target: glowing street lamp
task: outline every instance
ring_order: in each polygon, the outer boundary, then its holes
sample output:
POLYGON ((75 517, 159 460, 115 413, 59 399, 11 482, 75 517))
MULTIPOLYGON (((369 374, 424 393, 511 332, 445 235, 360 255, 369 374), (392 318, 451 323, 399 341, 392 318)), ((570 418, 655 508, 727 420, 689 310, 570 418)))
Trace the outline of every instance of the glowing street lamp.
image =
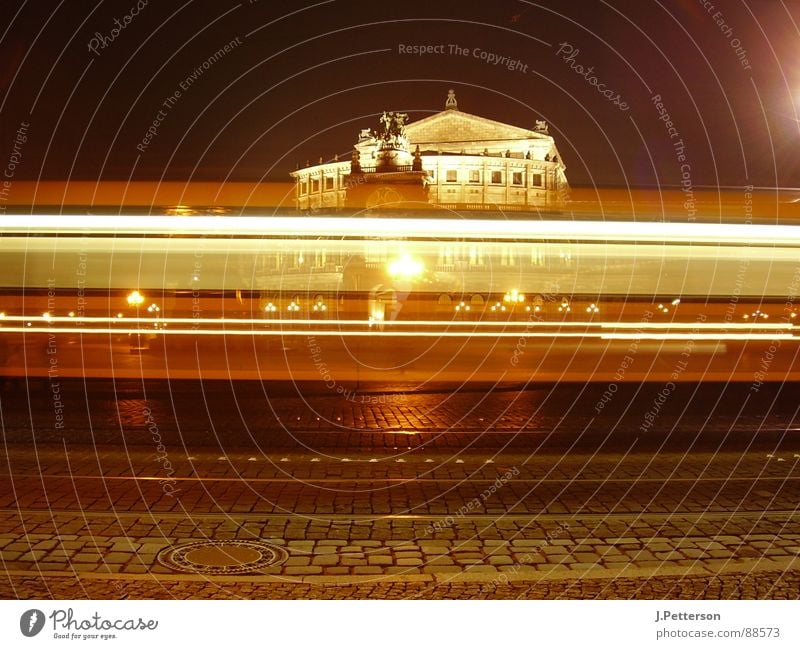
POLYGON ((513 289, 505 294, 503 299, 505 303, 510 303, 513 305, 518 303, 522 304, 525 300, 525 295, 520 293, 517 289, 513 289))
POLYGON ((128 305, 137 309, 138 310, 144 302, 145 298, 138 290, 134 290, 126 297, 128 305))
POLYGON ((393 278, 409 280, 419 278, 424 272, 425 268, 422 261, 412 257, 408 254, 404 254, 403 256, 388 263, 387 268, 388 274, 393 278))
POLYGON ((146 298, 137 290, 133 290, 126 298, 128 305, 136 310, 137 330, 136 334, 132 334, 130 338, 130 349, 131 353, 137 353, 145 348, 140 331, 140 323, 139 319, 140 315, 140 308, 146 298))
POLYGON ((155 318, 154 328, 159 330, 160 326, 159 320, 160 308, 157 304, 153 303, 147 309, 148 313, 153 314, 155 318))

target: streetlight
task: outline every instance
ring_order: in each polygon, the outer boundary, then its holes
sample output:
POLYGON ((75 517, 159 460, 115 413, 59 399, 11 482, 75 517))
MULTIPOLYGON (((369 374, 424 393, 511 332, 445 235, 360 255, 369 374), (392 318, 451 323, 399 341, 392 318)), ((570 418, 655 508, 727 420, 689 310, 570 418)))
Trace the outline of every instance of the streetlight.
POLYGON ((128 305, 136 310, 137 330, 135 338, 131 338, 130 347, 131 353, 136 353, 145 348, 141 338, 139 317, 140 319, 140 308, 146 298, 137 290, 133 290, 126 298, 128 305))
POLYGON ((133 290, 127 297, 127 302, 129 306, 134 307, 138 310, 140 306, 144 303, 145 297, 137 290, 133 290))
POLYGON ((147 310, 149 313, 154 314, 155 318, 154 329, 159 329, 160 325, 159 321, 160 307, 154 303, 149 306, 147 310))
POLYGON ((424 272, 425 268, 422 261, 412 257, 408 254, 404 254, 403 256, 388 263, 387 268, 388 273, 392 278, 413 279, 420 277, 424 272))

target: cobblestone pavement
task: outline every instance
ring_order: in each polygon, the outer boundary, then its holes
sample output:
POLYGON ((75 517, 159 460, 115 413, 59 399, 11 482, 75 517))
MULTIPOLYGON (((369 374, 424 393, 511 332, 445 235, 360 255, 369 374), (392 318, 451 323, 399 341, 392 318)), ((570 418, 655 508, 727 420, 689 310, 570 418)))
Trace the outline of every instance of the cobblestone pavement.
MULTIPOLYGON (((552 404, 542 395, 508 392, 488 395, 480 412, 473 407, 483 396, 454 393, 409 395, 406 406, 352 403, 317 395, 298 406, 296 396, 275 397, 269 407, 285 399, 275 416, 293 424, 264 426, 254 439, 231 408, 223 410, 219 389, 208 394, 210 418, 196 402, 159 395, 121 401, 112 415, 107 393, 85 400, 91 428, 54 428, 48 402, 9 402, 8 385, 2 391, 3 461, 0 471, 0 597, 148 597, 483 598, 598 597, 609 598, 800 597, 800 441, 793 425, 797 405, 773 391, 769 409, 745 400, 739 413, 701 425, 714 407, 698 408, 689 418, 665 413, 653 435, 641 435, 632 424, 643 417, 635 399, 593 417, 564 419, 564 403, 587 404, 579 386, 557 395, 552 404), (367 424, 359 432, 348 428, 362 416, 367 424), (545 409, 532 425, 531 408, 545 409), (680 419, 680 427, 669 430, 669 417, 680 419), (308 428, 320 416, 320 430, 308 428), (610 444, 614 425, 621 430, 610 444)), ((232 405, 257 408, 252 395, 232 405)), ((718 397, 703 393, 706 405, 718 397)))
MULTIPOLYGON (((383 386, 376 392, 355 392, 341 385, 329 390, 320 385, 207 382, 128 382, 61 380, 57 384, 62 413, 57 428, 53 405, 53 385, 45 380, 9 381, 0 391, 5 439, 10 442, 29 443, 70 441, 97 444, 150 444, 152 425, 171 444, 184 444, 215 447, 295 448, 298 443, 313 447, 393 448, 407 432, 417 433, 415 443, 436 444, 440 437, 479 432, 510 434, 509 444, 530 447, 530 439, 515 440, 513 435, 522 431, 537 435, 536 444, 560 446, 593 442, 627 447, 633 434, 640 444, 692 447, 700 439, 746 446, 756 435, 762 440, 782 440, 788 431, 800 431, 800 416, 791 384, 764 384, 757 393, 740 384, 679 384, 664 403, 656 402, 664 384, 614 384, 612 394, 606 384, 568 384, 519 390, 458 389, 450 385, 436 392, 415 393, 412 386, 383 386)), ((472 435, 464 436, 472 445, 494 446, 496 441, 472 435)))

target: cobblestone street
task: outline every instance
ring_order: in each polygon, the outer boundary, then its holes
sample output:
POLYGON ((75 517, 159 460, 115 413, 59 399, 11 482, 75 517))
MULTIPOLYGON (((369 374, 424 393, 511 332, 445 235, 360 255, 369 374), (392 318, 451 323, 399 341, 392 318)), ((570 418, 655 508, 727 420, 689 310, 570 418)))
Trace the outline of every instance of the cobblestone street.
MULTIPOLYGON (((24 443, 18 408, 5 421, 5 457, 0 494, 0 554, 6 575, 0 590, 3 597, 394 598, 478 597, 483 598, 710 598, 797 597, 800 574, 800 513, 797 509, 800 445, 792 430, 757 436, 751 412, 728 424, 718 420, 695 438, 661 429, 644 441, 623 422, 612 439, 606 418, 578 435, 541 422, 531 431, 522 426, 532 395, 506 392, 488 396, 484 429, 457 425, 473 407, 464 395, 407 395, 403 425, 426 420, 423 430, 381 431, 394 406, 350 406, 353 419, 375 415, 367 430, 353 432, 337 422, 342 406, 311 396, 288 426, 245 444, 242 430, 224 413, 213 444, 186 410, 156 429, 146 415, 132 423, 130 408, 122 401, 117 418, 95 419, 89 437, 33 426, 33 443, 24 443), (308 430, 299 425, 327 406, 324 430, 308 430), (111 444, 121 425, 125 433, 120 444, 111 444)), ((146 412, 166 412, 172 396, 150 395, 146 412)), ((778 431, 785 415, 776 414, 760 423, 764 431, 778 431)), ((578 396, 568 393, 576 408, 596 395, 578 396)))

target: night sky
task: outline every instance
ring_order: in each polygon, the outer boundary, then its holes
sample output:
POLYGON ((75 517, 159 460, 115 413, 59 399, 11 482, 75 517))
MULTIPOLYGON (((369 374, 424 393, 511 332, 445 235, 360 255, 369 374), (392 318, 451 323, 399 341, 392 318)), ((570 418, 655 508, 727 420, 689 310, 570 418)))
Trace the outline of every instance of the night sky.
POLYGON ((461 110, 532 129, 536 119, 548 120, 572 185, 676 185, 688 177, 692 185, 800 187, 800 156, 797 102, 800 90, 800 0, 766 0, 464 1, 354 1, 300 2, 199 0, 75 2, 5 0, 0 6, 0 168, 13 158, 15 179, 285 180, 298 163, 348 155, 361 127, 375 127, 381 110, 404 110, 414 120, 443 109, 448 88, 455 88, 461 110), (424 44, 436 50, 419 55, 400 51, 424 44), (496 66, 487 58, 507 60, 496 66))

